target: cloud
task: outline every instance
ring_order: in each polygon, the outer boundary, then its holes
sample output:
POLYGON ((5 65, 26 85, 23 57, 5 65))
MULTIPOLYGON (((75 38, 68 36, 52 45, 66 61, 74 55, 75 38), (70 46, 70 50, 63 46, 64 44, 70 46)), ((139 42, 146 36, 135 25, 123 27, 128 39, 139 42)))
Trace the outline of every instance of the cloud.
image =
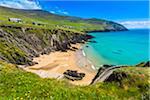
POLYGON ((49 7, 50 11, 49 12, 56 14, 65 15, 69 15, 69 12, 68 12, 64 9, 61 7, 55 6, 51 6, 49 7))
MULTIPOLYGON (((11 7, 9 8, 23 9, 42 9, 38 1, 40 0, 0 0, 0 6, 11 7)), ((53 6, 50 6, 49 12, 55 14, 66 15, 70 14, 68 12, 61 7, 55 6, 51 7, 53 6)))
POLYGON ((60 13, 62 13, 62 14, 66 15, 70 14, 69 13, 65 11, 60 13))
POLYGON ((56 7, 57 9, 55 11, 57 14, 66 15, 70 14, 62 8, 58 7, 56 7))
POLYGON ((53 11, 51 11, 49 12, 55 14, 57 12, 53 11))
POLYGON ((150 28, 150 21, 121 21, 123 22, 118 22, 128 28, 132 29, 135 28, 150 28))
POLYGON ((37 0, 0 0, 0 6, 10 7, 11 8, 24 9, 41 9, 41 8, 37 0))
POLYGON ((60 10, 56 11, 58 14, 68 15, 69 13, 66 11, 58 9, 60 10))

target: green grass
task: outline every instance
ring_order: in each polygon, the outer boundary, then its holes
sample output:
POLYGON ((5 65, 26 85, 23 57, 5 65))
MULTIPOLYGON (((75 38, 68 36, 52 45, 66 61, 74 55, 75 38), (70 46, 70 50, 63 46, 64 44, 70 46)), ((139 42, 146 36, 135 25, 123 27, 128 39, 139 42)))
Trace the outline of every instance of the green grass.
POLYGON ((2 40, 0 37, 0 55, 4 57, 2 58, 6 58, 4 59, 9 62, 14 63, 18 62, 18 64, 24 64, 29 61, 24 52, 23 52, 18 48, 12 44, 7 42, 8 41, 2 40))
POLYGON ((117 71, 124 71, 128 73, 129 72, 128 76, 132 77, 124 80, 121 82, 125 82, 122 84, 127 86, 123 87, 114 82, 110 83, 99 83, 95 85, 87 86, 75 86, 68 83, 67 80, 66 80, 44 79, 40 78, 36 75, 22 70, 15 67, 17 66, 10 64, 9 64, 2 62, 0 62, 0 99, 7 100, 13 99, 16 100, 24 100, 28 99, 35 100, 62 100, 140 100, 142 95, 148 93, 148 87, 147 89, 148 81, 147 83, 148 75, 148 68, 135 68, 136 69, 134 70, 142 73, 146 77, 141 77, 141 79, 136 78, 133 82, 133 77, 138 77, 139 74, 134 73, 130 72, 130 69, 131 68, 123 69, 117 71))
POLYGON ((79 31, 98 30, 105 30, 106 28, 106 27, 115 25, 119 26, 121 26, 116 23, 113 23, 105 20, 97 19, 81 19, 81 18, 65 16, 55 15, 45 11, 37 10, 19 10, 13 9, 2 7, 0 7, 0 25, 11 25, 29 27, 46 28, 56 28, 57 25, 60 28, 65 28, 69 29, 70 26, 71 28, 71 29, 79 31), (22 23, 9 22, 8 19, 10 18, 18 18, 22 19, 22 23), (40 23, 45 25, 43 26, 33 25, 32 22, 35 22, 40 23))

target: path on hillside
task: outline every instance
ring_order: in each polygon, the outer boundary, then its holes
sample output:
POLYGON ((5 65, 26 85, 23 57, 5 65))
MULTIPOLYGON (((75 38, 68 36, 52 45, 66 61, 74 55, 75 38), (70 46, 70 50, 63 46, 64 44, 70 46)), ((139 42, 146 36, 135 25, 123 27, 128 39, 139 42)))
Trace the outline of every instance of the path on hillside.
MULTIPOLYGON (((98 74, 98 77, 94 79, 93 80, 91 83, 92 84, 96 84, 98 82, 102 82, 106 80, 113 72, 114 70, 122 67, 126 67, 124 66, 115 66, 107 68, 102 72, 101 71, 99 76, 98 74)), ((100 72, 96 73, 99 74, 99 73, 100 72)))

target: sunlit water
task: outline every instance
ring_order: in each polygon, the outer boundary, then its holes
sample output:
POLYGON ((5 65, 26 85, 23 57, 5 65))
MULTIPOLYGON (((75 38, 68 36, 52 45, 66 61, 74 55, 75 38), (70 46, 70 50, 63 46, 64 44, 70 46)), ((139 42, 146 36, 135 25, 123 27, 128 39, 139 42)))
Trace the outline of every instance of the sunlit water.
POLYGON ((83 49, 88 59, 96 66, 98 66, 104 64, 123 65, 133 65, 139 63, 143 61, 148 61, 149 59, 149 34, 148 29, 139 29, 135 30, 126 31, 118 32, 106 32, 88 33, 96 38, 90 40, 98 42, 96 43, 89 43, 91 42, 86 43, 83 47, 83 49))

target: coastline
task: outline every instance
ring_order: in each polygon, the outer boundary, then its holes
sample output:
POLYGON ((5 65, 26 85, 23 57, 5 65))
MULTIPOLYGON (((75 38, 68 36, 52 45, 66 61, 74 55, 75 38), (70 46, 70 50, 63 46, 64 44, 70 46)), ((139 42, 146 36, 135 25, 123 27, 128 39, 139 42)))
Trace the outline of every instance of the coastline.
MULTIPOLYGON (((89 66, 91 66, 89 67, 93 69, 91 70, 96 70, 95 66, 94 66, 90 60, 88 59, 86 54, 82 47, 75 53, 81 52, 80 53, 82 54, 78 54, 82 56, 81 58, 82 58, 81 62, 80 60, 81 64, 81 65, 78 66, 85 67, 87 66, 85 65, 89 66), (84 62, 87 62, 84 64, 83 62, 84 62), (82 60, 84 60, 84 61, 82 62, 82 60)), ((78 59, 80 59, 79 56, 78 59)), ((78 64, 78 63, 77 62, 77 64, 78 64)))
POLYGON ((79 44, 73 44, 70 46, 77 48, 77 50, 67 50, 67 52, 63 52, 57 51, 49 53, 51 54, 46 55, 42 55, 39 57, 34 58, 33 61, 38 62, 38 64, 31 66, 29 66, 23 69, 29 72, 35 73, 36 74, 43 78, 49 78, 62 79, 64 78, 63 73, 67 70, 76 70, 81 73, 85 73, 85 77, 81 80, 75 81, 70 81, 69 79, 69 82, 75 85, 89 85, 94 77, 95 77, 96 73, 96 71, 93 67, 92 63, 88 60, 83 50, 82 49, 82 44, 77 43, 79 44))

